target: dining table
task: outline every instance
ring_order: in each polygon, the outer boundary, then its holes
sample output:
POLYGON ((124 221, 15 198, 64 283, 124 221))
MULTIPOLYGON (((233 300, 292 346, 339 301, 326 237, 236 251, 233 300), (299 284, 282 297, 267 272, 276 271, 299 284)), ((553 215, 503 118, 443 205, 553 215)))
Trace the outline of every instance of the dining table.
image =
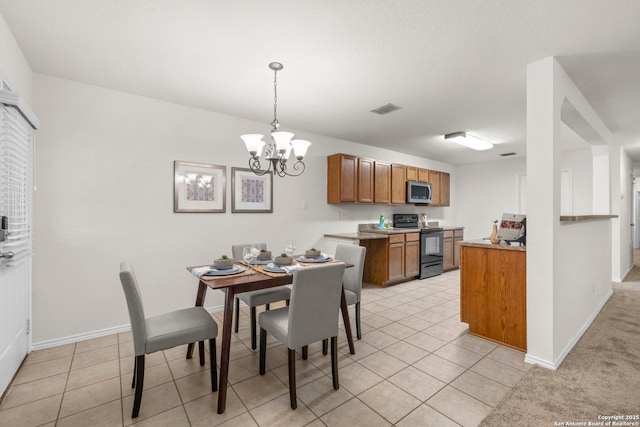
MULTIPOLYGON (((225 412, 227 391, 233 314, 235 295, 244 292, 292 284, 293 276, 287 273, 276 273, 265 270, 265 266, 239 262, 235 265, 243 267, 243 271, 232 275, 213 276, 203 275, 199 277, 195 306, 203 306, 207 290, 208 288, 225 292, 222 332, 222 340, 221 347, 217 413, 221 414, 225 412)), ((355 355, 355 349, 346 300, 343 287, 341 294, 341 300, 340 305, 345 331, 347 337, 350 353, 355 355)), ((190 343, 188 347, 186 356, 189 360, 193 356, 194 343, 190 343)), ((315 264, 302 262, 297 262, 301 269, 315 264)), ((205 266, 186 267, 189 272, 194 273, 194 270, 205 266)), ((200 343, 200 351, 204 350, 203 343, 200 343)), ((347 267, 353 267, 353 264, 345 263, 347 267)), ((333 258, 330 262, 340 262, 333 258)))

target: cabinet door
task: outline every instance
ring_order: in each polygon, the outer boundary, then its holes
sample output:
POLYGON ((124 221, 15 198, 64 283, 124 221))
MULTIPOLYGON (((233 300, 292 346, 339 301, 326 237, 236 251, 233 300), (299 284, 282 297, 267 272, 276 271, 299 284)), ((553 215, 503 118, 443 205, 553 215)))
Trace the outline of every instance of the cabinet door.
POLYGON ((460 229, 458 230, 454 230, 454 263, 454 267, 459 267, 460 265, 460 247, 459 243, 463 241, 463 231, 464 230, 460 229))
POLYGON ((374 161, 370 159, 358 158, 358 184, 357 195, 358 193, 357 201, 360 203, 373 203, 374 189, 374 176, 373 172, 374 168, 374 161))
POLYGON ((419 168, 418 171, 418 181, 423 182, 429 182, 429 171, 426 169, 419 168))
POLYGON ((343 154, 335 154, 327 157, 327 203, 355 203, 357 200, 357 157, 343 154))
POLYGON ((409 181, 417 181, 418 179, 418 171, 417 167, 410 166, 406 166, 406 180, 409 181))
POLYGON ((375 161, 374 164, 374 203, 385 204, 391 203, 391 165, 385 162, 375 161))
POLYGON ((419 233, 409 233, 405 235, 406 239, 405 248, 405 277, 414 277, 419 275, 420 271, 420 251, 419 244, 420 246, 419 237, 420 237, 419 233))
POLYGON ((454 244, 453 231, 449 230, 444 232, 443 245, 443 269, 445 270, 452 269, 454 265, 454 244))
POLYGON ((404 278, 404 251, 405 243, 390 243, 388 246, 388 258, 389 262, 388 275, 388 281, 404 278))
POLYGON ((448 173, 440 172, 440 206, 450 206, 450 174, 448 173))
POLYGON ((440 172, 434 171, 429 171, 429 181, 432 185, 432 197, 431 206, 440 206, 440 172))
POLYGON ((391 204, 406 204, 406 188, 405 167, 404 165, 393 164, 391 167, 391 204))

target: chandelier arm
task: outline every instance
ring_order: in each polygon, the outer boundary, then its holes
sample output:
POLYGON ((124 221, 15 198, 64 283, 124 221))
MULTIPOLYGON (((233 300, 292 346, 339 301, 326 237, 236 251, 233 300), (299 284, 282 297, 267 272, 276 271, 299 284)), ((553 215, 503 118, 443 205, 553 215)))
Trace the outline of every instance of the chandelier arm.
POLYGON ((256 175, 258 176, 262 176, 266 174, 270 171, 271 165, 272 164, 269 164, 269 168, 266 170, 262 170, 262 167, 259 158, 255 157, 251 157, 249 160, 249 167, 252 172, 256 175))

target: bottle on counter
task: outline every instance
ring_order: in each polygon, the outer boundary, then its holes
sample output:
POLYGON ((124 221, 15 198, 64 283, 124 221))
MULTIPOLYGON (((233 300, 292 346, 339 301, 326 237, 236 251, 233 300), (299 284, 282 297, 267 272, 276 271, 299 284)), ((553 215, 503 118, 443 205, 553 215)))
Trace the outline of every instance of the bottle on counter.
POLYGON ((385 222, 383 214, 381 213, 379 220, 379 227, 380 229, 384 229, 385 227, 385 222))

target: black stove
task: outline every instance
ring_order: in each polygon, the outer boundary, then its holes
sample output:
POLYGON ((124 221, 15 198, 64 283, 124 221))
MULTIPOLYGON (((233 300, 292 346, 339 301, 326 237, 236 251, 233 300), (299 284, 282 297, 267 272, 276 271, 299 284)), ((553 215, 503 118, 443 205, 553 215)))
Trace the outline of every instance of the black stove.
POLYGON ((415 229, 419 230, 421 234, 420 243, 420 273, 417 278, 422 279, 438 275, 443 273, 443 228, 439 227, 419 227, 418 214, 393 214, 393 228, 415 229))

